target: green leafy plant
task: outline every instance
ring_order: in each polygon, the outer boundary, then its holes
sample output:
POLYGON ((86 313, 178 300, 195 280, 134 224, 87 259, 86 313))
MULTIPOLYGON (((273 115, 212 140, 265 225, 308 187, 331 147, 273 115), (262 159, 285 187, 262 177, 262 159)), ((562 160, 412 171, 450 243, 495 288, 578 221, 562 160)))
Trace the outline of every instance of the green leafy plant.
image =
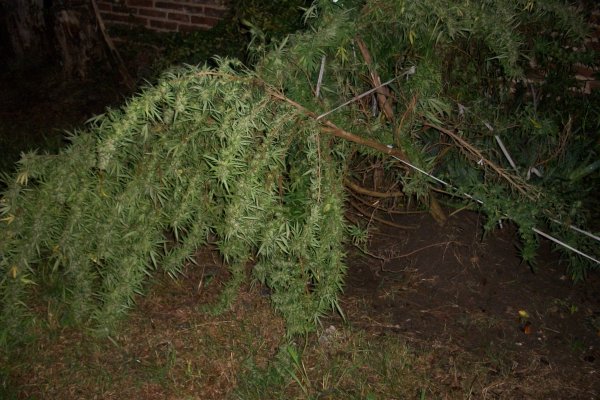
POLYGON ((251 76, 236 70, 240 65, 224 60, 218 70, 186 68, 168 73, 156 86, 133 98, 123 110, 111 110, 92 121, 89 133, 72 136, 72 144, 58 155, 25 155, 20 161, 15 175, 7 179, 7 189, 2 196, 2 311, 3 341, 18 332, 29 307, 22 301, 52 281, 62 286, 62 302, 70 319, 81 324, 91 320, 99 333, 107 333, 132 302, 134 294, 142 292, 144 279, 158 267, 174 276, 198 247, 210 241, 216 244, 230 268, 231 279, 222 296, 222 307, 227 306, 245 277, 247 264, 253 264, 254 275, 273 289, 272 303, 288 317, 290 335, 306 331, 323 312, 334 307, 344 274, 342 243, 344 231, 341 182, 336 174, 339 161, 321 139, 315 123, 306 123, 301 131, 293 128, 299 117, 289 106, 271 101, 267 92, 251 76), (177 240, 167 246, 169 231, 177 240), (297 213, 293 220, 285 217, 297 213))
MULTIPOLYGON (((525 85, 535 40, 525 34, 551 22, 562 43, 575 43, 582 38, 581 20, 558 0, 541 3, 525 1, 399 1, 385 0, 324 2, 317 1, 305 11, 310 30, 277 40, 255 40, 252 45, 257 65, 253 73, 237 61, 217 60, 217 68, 184 67, 172 70, 118 110, 110 110, 90 122, 87 132, 73 134, 70 146, 57 155, 26 154, 18 163, 16 174, 5 178, 7 188, 1 197, 0 266, 0 343, 18 337, 24 325, 35 321, 37 296, 51 285, 66 319, 92 327, 100 334, 109 334, 157 268, 175 276, 200 246, 213 243, 229 268, 230 278, 214 311, 226 308, 249 273, 272 290, 271 301, 286 319, 289 336, 309 332, 326 311, 338 309, 337 297, 342 288, 345 270, 343 244, 348 231, 360 243, 360 230, 346 228, 344 217, 344 178, 352 175, 356 160, 381 160, 387 175, 400 182, 404 193, 427 204, 435 204, 434 188, 456 196, 469 195, 488 217, 488 231, 505 219, 516 222, 521 237, 523 259, 533 263, 537 241, 534 229, 541 225, 584 250, 598 254, 590 238, 574 233, 568 225, 586 226, 585 202, 572 200, 587 193, 585 186, 599 170, 593 160, 598 151, 581 127, 599 124, 592 105, 562 113, 540 107, 539 94, 547 90, 547 80, 520 97, 512 85, 525 85), (539 179, 528 177, 533 168, 544 170, 539 179), (453 184, 442 188, 433 175, 453 184)), ((572 255, 571 270, 575 278, 583 277, 591 264, 572 255)))
MULTIPOLYGON (((259 57, 258 72, 297 102, 319 114, 327 112, 327 119, 340 127, 399 149, 404 154, 386 160, 385 170, 402 180, 403 191, 427 203, 432 188, 441 189, 471 202, 488 216, 486 230, 494 229, 503 219, 516 222, 522 242, 521 250, 524 260, 533 265, 538 241, 534 229, 541 228, 598 258, 598 248, 595 240, 573 231, 570 225, 586 228, 594 209, 593 184, 599 177, 596 160, 599 151, 596 131, 600 122, 597 112, 598 95, 577 95, 573 74, 573 63, 592 64, 596 53, 581 48, 587 27, 578 14, 561 1, 538 3, 528 1, 470 2, 425 1, 418 2, 369 1, 317 1, 305 14, 312 30, 292 37, 283 46, 275 45, 259 57), (440 187, 439 182, 421 173, 403 171, 407 163, 450 184, 440 187), (361 97, 371 88, 389 80, 387 94, 380 91, 370 97, 361 97), (321 65, 325 66, 319 96, 315 97, 317 77, 321 74, 321 65), (340 99, 348 99, 349 104, 339 109, 340 99)), ((588 268, 598 265, 574 253, 567 252, 571 273, 575 279, 583 279, 588 268)), ((370 154, 362 148, 353 153, 354 159, 370 154)))

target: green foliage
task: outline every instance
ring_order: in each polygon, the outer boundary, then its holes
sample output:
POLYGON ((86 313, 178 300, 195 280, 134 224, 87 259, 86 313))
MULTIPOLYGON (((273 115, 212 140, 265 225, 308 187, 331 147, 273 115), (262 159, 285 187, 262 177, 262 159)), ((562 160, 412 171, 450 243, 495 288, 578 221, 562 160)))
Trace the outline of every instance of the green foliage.
POLYGON ((231 18, 235 25, 239 29, 248 28, 256 30, 256 33, 260 32, 265 38, 274 39, 280 39, 284 36, 297 30, 303 28, 302 19, 303 9, 308 8, 313 1, 307 0, 281 0, 275 1, 253 0, 232 0, 230 6, 233 12, 231 18))
MULTIPOLYGON (((592 65, 598 54, 581 48, 587 25, 575 11, 562 1, 458 1, 432 0, 415 2, 382 0, 333 2, 324 0, 315 3, 305 14, 312 30, 292 36, 284 46, 274 46, 262 56, 257 68, 264 77, 290 97, 320 114, 372 88, 371 70, 375 70, 383 82, 396 78, 389 86, 393 94, 393 120, 372 113, 373 99, 357 101, 327 116, 339 126, 383 143, 401 147, 413 165, 452 184, 460 197, 465 192, 484 202, 483 210, 489 218, 487 228, 492 229, 503 219, 513 220, 520 228, 523 259, 533 262, 537 243, 532 227, 541 227, 598 258, 598 246, 588 237, 568 232, 554 219, 589 229, 590 216, 597 205, 593 182, 598 183, 599 126, 598 95, 584 96, 574 94, 573 63, 592 65), (323 56, 327 61, 320 98, 315 98, 315 87, 323 56), (359 50, 358 37, 364 41, 374 61, 370 69, 359 50), (516 165, 516 170, 510 165, 495 136, 503 142, 516 165), (457 136, 450 137, 435 127, 444 128, 457 136), (542 177, 532 174, 533 167, 542 177)), ((392 170, 404 167, 389 159, 386 169, 392 175, 400 175, 405 193, 426 199, 434 182, 419 174, 393 174, 392 170)), ((598 266, 569 252, 571 272, 576 279, 584 276, 587 268, 598 266)), ((359 148, 358 154, 370 154, 359 148)))
POLYGON ((201 30, 190 32, 154 32, 147 29, 115 26, 111 27, 111 34, 123 38, 122 51, 130 59, 147 58, 148 51, 158 53, 149 66, 145 67, 141 77, 153 82, 158 78, 161 72, 175 65, 186 64, 194 65, 207 63, 212 66, 217 66, 212 57, 236 58, 245 62, 248 60, 247 48, 254 37, 266 42, 280 40, 285 36, 303 27, 302 20, 303 8, 309 6, 311 2, 306 0, 265 1, 253 0, 234 0, 229 3, 230 12, 214 27, 208 30, 201 30))
POLYGON ((210 241, 216 243, 233 276, 223 294, 222 305, 226 307, 245 278, 245 264, 253 261, 255 274, 272 289, 274 306, 286 316, 290 335, 310 330, 318 316, 335 305, 344 272, 341 246, 344 230, 341 181, 336 173, 340 168, 329 144, 321 140, 316 124, 306 122, 302 130, 293 129, 301 119, 290 107, 272 101, 264 89, 247 74, 236 72, 237 63, 222 61, 218 70, 185 68, 170 72, 120 110, 111 110, 93 121, 88 132, 73 135, 70 146, 58 155, 24 155, 14 176, 7 178, 7 188, 2 197, 2 233, 0 249, 3 342, 18 333, 33 297, 53 281, 61 286, 64 294, 61 300, 68 319, 80 323, 90 322, 99 333, 108 333, 142 290, 145 279, 158 267, 173 275, 190 259, 198 247, 210 241), (168 231, 177 239, 175 244, 167 244, 168 231), (285 218, 299 212, 295 219, 285 218))
MULTIPOLYGON (((435 396, 446 389, 437 389, 425 371, 433 364, 425 360, 430 354, 415 354, 395 335, 379 335, 368 338, 356 332, 335 330, 322 332, 318 343, 308 343, 303 347, 285 345, 280 348, 274 360, 265 368, 259 368, 250 362, 246 364, 235 394, 232 398, 239 399, 291 398, 304 399, 372 399, 415 398, 415 393, 433 392, 435 396)), ((465 393, 473 389, 464 387, 465 393)))
MULTIPOLYGON (((253 50, 258 63, 254 74, 244 70, 239 62, 219 61, 216 69, 187 67, 173 70, 123 107, 95 119, 87 132, 73 135, 71 145, 57 156, 26 154, 19 163, 15 175, 8 177, 1 201, 0 266, 0 322, 2 343, 17 336, 23 323, 31 322, 37 296, 51 288, 68 320, 92 325, 99 333, 108 333, 142 290, 147 276, 159 268, 174 276, 199 246, 211 242, 217 246, 232 275, 215 312, 227 307, 251 267, 253 276, 271 288, 273 305, 285 316, 289 335, 310 331, 323 313, 336 307, 344 276, 342 241, 349 230, 358 241, 360 233, 344 226, 342 181, 356 159, 373 157, 375 152, 322 135, 320 123, 280 99, 283 94, 319 115, 373 87, 372 73, 376 71, 384 82, 391 78, 393 118, 384 118, 368 96, 328 115, 327 119, 343 128, 384 144, 401 147, 413 165, 453 183, 457 194, 469 193, 482 202, 490 230, 501 220, 510 219, 519 225, 524 260, 533 261, 537 240, 531 228, 549 223, 549 231, 586 250, 598 253, 587 237, 577 236, 552 218, 584 227, 589 213, 582 198, 593 191, 585 185, 598 179, 598 141, 587 133, 597 129, 600 120, 592 97, 572 99, 566 95, 572 82, 551 77, 535 85, 525 79, 533 63, 568 72, 574 59, 556 53, 582 38, 581 21, 559 0, 537 3, 526 1, 473 1, 321 0, 306 9, 306 20, 312 29, 278 40, 263 40, 255 22, 253 50), (500 150, 495 135, 503 141, 516 163, 514 170, 500 150), (372 66, 365 62, 357 43, 362 38, 372 57, 372 66), (314 96, 323 56, 326 61, 320 96, 314 96), (542 177, 527 177, 533 167, 543 172, 542 177), (560 42, 560 47, 543 45, 551 37, 560 42)), ((407 173, 395 159, 388 159, 384 169, 402 182, 405 192, 425 200, 436 183, 417 173, 407 173)), ((574 278, 583 277, 589 265, 574 256, 571 265, 574 278)))

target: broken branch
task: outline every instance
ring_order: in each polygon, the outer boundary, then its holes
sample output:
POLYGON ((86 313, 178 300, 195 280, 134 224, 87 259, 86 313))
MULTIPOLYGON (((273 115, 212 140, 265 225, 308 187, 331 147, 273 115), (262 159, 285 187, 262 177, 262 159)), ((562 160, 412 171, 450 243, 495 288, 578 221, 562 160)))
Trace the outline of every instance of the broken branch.
POLYGON ((398 191, 384 192, 380 192, 367 189, 355 183, 348 179, 344 179, 344 184, 357 193, 373 197, 381 198, 402 197, 405 195, 402 192, 398 191))
POLYGON ((377 141, 361 137, 346 131, 332 123, 331 121, 322 119, 317 120, 317 115, 303 106, 280 93, 272 90, 269 90, 270 95, 280 100, 284 101, 298 109, 306 115, 325 126, 322 129, 323 132, 355 143, 369 147, 408 163, 408 158, 402 150, 389 147, 377 141))
POLYGON ((393 123, 394 119, 394 114, 391 105, 391 93, 387 87, 382 85, 381 79, 374 67, 373 64, 372 58, 362 38, 356 37, 356 42, 363 57, 369 69, 373 86, 377 88, 377 98, 380 109, 383 111, 388 121, 393 123))

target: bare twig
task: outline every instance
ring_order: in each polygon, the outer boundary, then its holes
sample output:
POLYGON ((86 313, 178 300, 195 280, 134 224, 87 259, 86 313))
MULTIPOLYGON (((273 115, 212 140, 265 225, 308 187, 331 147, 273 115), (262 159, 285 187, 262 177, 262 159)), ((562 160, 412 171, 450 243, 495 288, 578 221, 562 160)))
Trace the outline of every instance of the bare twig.
POLYGON ((373 64, 372 58, 364 42, 361 38, 357 37, 355 40, 364 59, 369 69, 373 86, 376 88, 378 104, 380 108, 384 113, 389 122, 394 122, 394 115, 391 104, 391 94, 388 88, 382 84, 381 79, 374 67, 373 64))
POLYGON ((375 216, 374 213, 370 213, 366 211, 359 206, 355 203, 351 201, 349 202, 351 206, 365 216, 370 215, 370 218, 381 223, 397 228, 402 229, 416 229, 416 226, 411 226, 401 225, 391 222, 379 217, 375 216))
POLYGON ((416 108, 417 102, 417 97, 418 96, 414 95, 409 103, 398 124, 397 130, 402 133, 402 129, 405 123, 413 114, 416 108))
POLYGON ((397 215, 418 214, 422 214, 428 211, 421 211, 417 210, 413 211, 402 211, 396 210, 389 208, 385 208, 379 205, 380 199, 372 203, 368 202, 352 191, 348 193, 355 199, 365 206, 370 207, 387 214, 397 215))
POLYGON ((380 192, 368 189, 365 188, 353 182, 349 179, 344 179, 344 184, 351 189, 357 193, 373 197, 380 198, 404 197, 404 194, 400 191, 380 192))
POLYGON ((451 241, 447 241, 445 242, 437 243, 428 245, 410 252, 408 253, 397 256, 390 257, 389 260, 397 259, 402 258, 408 257, 426 249, 433 247, 442 246, 446 246, 446 247, 454 243, 458 243, 459 242, 451 241))
POLYGON ((569 118, 563 129, 562 133, 559 137, 559 141, 558 146, 554 152, 544 160, 537 163, 537 165, 542 165, 546 164, 554 159, 558 157, 562 157, 564 155, 567 144, 569 140, 572 135, 572 118, 569 114, 569 118))

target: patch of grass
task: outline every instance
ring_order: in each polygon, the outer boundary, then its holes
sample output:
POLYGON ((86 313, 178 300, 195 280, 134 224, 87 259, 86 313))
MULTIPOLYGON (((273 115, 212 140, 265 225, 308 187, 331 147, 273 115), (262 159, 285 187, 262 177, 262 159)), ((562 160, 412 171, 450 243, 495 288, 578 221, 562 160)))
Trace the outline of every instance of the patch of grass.
POLYGON ((0 360, 0 398, 58 398, 62 399, 111 398, 147 399, 152 398, 189 398, 224 399, 238 385, 238 377, 243 366, 251 363, 263 369, 273 356, 284 334, 283 321, 273 311, 266 299, 255 293, 244 292, 229 311, 217 316, 199 312, 198 306, 216 296, 220 282, 215 281, 211 286, 198 291, 199 271, 193 271, 180 281, 167 280, 149 289, 148 296, 139 299, 138 308, 123 325, 118 335, 105 339, 93 339, 82 332, 56 327, 40 336, 38 340, 15 350, 13 354, 0 360))
POLYGON ((510 352, 499 352, 496 345, 490 347, 489 352, 478 356, 466 353, 461 349, 440 343, 407 341, 405 337, 394 333, 384 334, 356 328, 328 328, 297 343, 281 343, 283 323, 271 314, 266 301, 249 305, 238 304, 225 316, 189 315, 185 309, 170 310, 168 318, 163 321, 156 319, 158 310, 133 315, 128 328, 114 340, 90 341, 75 332, 64 332, 54 341, 43 341, 20 354, 20 358, 10 366, 4 362, 0 368, 0 399, 43 398, 77 399, 86 398, 119 398, 238 399, 248 400, 271 399, 299 399, 314 400, 337 399, 460 399, 477 397, 483 394, 495 398, 515 398, 524 393, 546 393, 541 386, 556 387, 560 382, 548 382, 551 368, 533 359, 529 365, 516 363, 510 352), (183 326, 176 321, 184 317, 183 326))
POLYGON ((303 348, 286 346, 281 348, 276 361, 262 371, 249 365, 234 398, 243 399, 285 398, 320 399, 368 399, 413 398, 432 391, 421 366, 428 356, 414 353, 401 338, 393 336, 370 337, 363 332, 344 328, 343 332, 335 330, 334 337, 326 338, 327 330, 316 340, 303 348))
MULTIPOLYGON (((0 399, 46 399, 130 398, 139 400, 162 398, 185 399, 228 399, 237 400, 290 399, 320 400, 333 399, 381 399, 561 398, 564 382, 553 364, 531 352, 529 358, 519 357, 526 348, 515 347, 505 342, 489 342, 483 350, 468 349, 452 340, 419 338, 416 332, 403 333, 392 327, 366 324, 358 326, 330 326, 313 335, 290 342, 284 342, 284 322, 274 312, 258 287, 244 289, 231 309, 220 315, 201 312, 199 305, 215 302, 225 280, 217 273, 210 285, 198 285, 206 280, 200 271, 191 269, 178 281, 164 280, 149 288, 148 295, 142 298, 117 336, 107 339, 92 339, 78 331, 54 327, 51 335, 40 335, 39 340, 15 351, 14 356, 0 358, 0 399)), ((467 327, 487 326, 488 322, 473 319, 467 327)), ((209 260, 210 254, 199 256, 200 264, 209 260)))

